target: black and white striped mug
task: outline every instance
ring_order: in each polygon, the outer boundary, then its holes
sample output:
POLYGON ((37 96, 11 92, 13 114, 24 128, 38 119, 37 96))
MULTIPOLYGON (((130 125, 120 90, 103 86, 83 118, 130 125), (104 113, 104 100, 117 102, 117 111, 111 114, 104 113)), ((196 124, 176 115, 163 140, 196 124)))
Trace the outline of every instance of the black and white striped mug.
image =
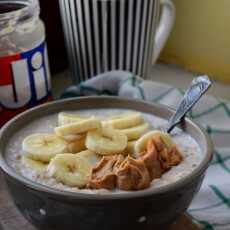
POLYGON ((170 0, 59 0, 62 19, 69 59, 74 82, 77 83, 88 79, 98 74, 111 70, 127 70, 144 78, 148 77, 152 62, 155 62, 160 52, 164 45, 171 30, 175 16, 175 10, 173 4, 170 0))

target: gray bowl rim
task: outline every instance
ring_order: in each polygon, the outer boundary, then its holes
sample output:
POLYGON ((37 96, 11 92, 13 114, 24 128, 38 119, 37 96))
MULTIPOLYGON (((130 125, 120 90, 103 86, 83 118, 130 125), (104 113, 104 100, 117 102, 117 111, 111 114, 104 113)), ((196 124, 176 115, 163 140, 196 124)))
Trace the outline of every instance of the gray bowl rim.
MULTIPOLYGON (((33 181, 20 175, 16 173, 14 169, 10 166, 8 164, 4 158, 3 153, 1 148, 0 151, 0 168, 4 173, 17 181, 21 183, 29 189, 45 193, 52 196, 58 197, 64 199, 72 199, 94 201, 101 201, 118 200, 131 199, 142 198, 157 195, 166 195, 171 192, 181 189, 186 185, 190 183, 202 175, 207 168, 212 159, 213 155, 213 144, 210 138, 203 127, 202 127, 195 122, 186 117, 185 122, 201 133, 205 139, 206 145, 206 150, 205 155, 201 163, 191 173, 177 181, 164 186, 150 189, 146 189, 132 192, 116 193, 112 193, 92 194, 59 190, 33 181)), ((83 96, 85 97, 72 98, 64 99, 43 104, 30 109, 18 115, 9 121, 1 128, 0 133, 0 141, 1 143, 2 137, 9 127, 13 125, 21 119, 26 115, 42 110, 50 106, 54 106, 56 108, 63 103, 72 102, 76 102, 80 103, 81 101, 88 100, 92 101, 95 100, 108 100, 112 101, 135 104, 141 103, 142 105, 155 107, 157 109, 162 109, 171 114, 175 111, 167 106, 138 99, 132 99, 123 97, 105 96, 83 96)), ((56 109, 52 112, 57 112, 56 109)), ((135 110, 139 111, 138 109, 135 110)))

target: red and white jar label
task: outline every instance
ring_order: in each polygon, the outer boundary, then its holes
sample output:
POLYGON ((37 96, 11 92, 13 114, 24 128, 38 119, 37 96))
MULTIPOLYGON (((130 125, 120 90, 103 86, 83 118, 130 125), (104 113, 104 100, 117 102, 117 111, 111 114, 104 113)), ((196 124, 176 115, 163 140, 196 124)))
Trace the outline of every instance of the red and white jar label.
POLYGON ((31 50, 21 53, 3 57, 0 57, 0 125, 1 127, 4 123, 17 114, 25 110, 47 101, 51 99, 51 90, 50 75, 48 59, 46 43, 44 42, 31 50))

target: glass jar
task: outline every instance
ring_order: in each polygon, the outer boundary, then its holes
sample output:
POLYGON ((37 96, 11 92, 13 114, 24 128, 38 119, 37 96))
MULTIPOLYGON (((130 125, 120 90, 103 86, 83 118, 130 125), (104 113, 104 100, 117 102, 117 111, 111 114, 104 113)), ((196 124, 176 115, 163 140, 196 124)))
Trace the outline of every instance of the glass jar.
POLYGON ((50 99, 51 95, 50 77, 47 50, 45 42, 45 30, 43 22, 39 19, 40 9, 38 0, 1 0, 0 3, 0 126, 15 115, 20 112, 44 102, 50 99))

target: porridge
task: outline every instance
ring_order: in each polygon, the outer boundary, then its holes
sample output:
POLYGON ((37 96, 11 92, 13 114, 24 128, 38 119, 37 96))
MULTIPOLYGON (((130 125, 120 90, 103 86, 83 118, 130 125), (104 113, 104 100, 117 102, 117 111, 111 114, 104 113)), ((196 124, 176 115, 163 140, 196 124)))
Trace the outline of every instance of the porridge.
POLYGON ((154 115, 121 109, 100 109, 92 110, 70 111, 66 111, 58 114, 54 114, 32 121, 26 126, 14 134, 6 147, 8 163, 15 169, 17 173, 31 180, 53 188, 75 192, 92 193, 121 192, 155 188, 172 183, 189 174, 199 165, 203 158, 200 148, 193 138, 178 128, 175 129, 170 136, 162 131, 166 127, 167 121, 154 115))

